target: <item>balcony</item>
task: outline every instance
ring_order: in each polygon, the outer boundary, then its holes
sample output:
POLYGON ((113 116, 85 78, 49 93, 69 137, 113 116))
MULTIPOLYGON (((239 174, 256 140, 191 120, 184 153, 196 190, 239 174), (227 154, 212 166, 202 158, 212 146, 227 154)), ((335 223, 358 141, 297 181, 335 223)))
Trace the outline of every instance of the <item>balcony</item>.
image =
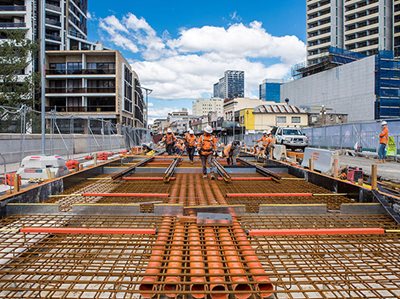
POLYGON ((54 11, 61 12, 61 7, 54 5, 53 5, 46 3, 46 9, 48 9, 54 11))
POLYGON ((73 107, 72 105, 71 107, 65 106, 46 106, 46 112, 50 112, 50 111, 54 110, 57 112, 115 112, 115 106, 111 105, 103 105, 101 106, 85 106, 87 107, 77 106, 73 107))
POLYGON ((26 27, 26 23, 22 22, 15 23, 13 22, 0 22, 0 28, 24 28, 26 27))
POLYGON ((46 25, 56 26, 57 27, 61 27, 61 22, 56 20, 48 19, 45 20, 46 25))
POLYGON ((52 34, 47 34, 46 33, 45 38, 51 40, 60 41, 62 40, 60 36, 52 34))
POLYGON ((116 74, 115 73, 116 69, 81 69, 65 70, 50 69, 46 70, 46 75, 67 75, 74 74, 93 75, 116 74))
POLYGON ((5 11, 9 12, 16 11, 24 11, 25 13, 26 9, 26 6, 22 5, 0 5, 0 12, 5 11))
POLYGON ((55 94, 74 93, 84 94, 89 93, 115 93, 115 88, 103 88, 97 87, 77 88, 66 88, 60 87, 62 88, 46 88, 46 93, 51 94, 55 94))

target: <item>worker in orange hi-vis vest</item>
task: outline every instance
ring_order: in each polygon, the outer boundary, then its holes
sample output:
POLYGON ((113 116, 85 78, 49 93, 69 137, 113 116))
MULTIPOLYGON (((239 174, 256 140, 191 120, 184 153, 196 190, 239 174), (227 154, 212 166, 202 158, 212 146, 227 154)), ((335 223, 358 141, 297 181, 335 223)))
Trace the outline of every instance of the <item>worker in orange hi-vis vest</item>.
POLYGON ((196 135, 195 137, 194 132, 191 128, 188 133, 185 137, 186 150, 188 154, 190 160, 192 165, 194 162, 194 156, 196 148, 197 142, 196 135))
POLYGON ((274 140, 271 132, 264 131, 263 134, 263 136, 256 142, 261 142, 262 145, 259 155, 264 156, 266 156, 268 159, 269 157, 269 152, 271 147, 273 146, 274 140))
MULTIPOLYGON (((217 149, 217 142, 216 138, 212 135, 213 130, 211 126, 207 125, 204 130, 204 134, 200 136, 197 144, 197 148, 199 153, 202 164, 203 176, 203 178, 207 178, 207 163, 211 166, 211 160, 217 149)), ((210 172, 213 178, 214 177, 213 172, 214 172, 212 167, 210 170, 210 172)))
POLYGON ((379 137, 379 146, 378 153, 379 161, 380 163, 384 163, 386 158, 386 149, 389 139, 389 134, 388 125, 386 121, 382 121, 381 124, 382 129, 380 134, 379 137))
POLYGON ((164 136, 162 140, 165 144, 168 155, 173 155, 175 151, 175 143, 177 140, 177 139, 172 131, 171 127, 167 129, 167 134, 164 136))

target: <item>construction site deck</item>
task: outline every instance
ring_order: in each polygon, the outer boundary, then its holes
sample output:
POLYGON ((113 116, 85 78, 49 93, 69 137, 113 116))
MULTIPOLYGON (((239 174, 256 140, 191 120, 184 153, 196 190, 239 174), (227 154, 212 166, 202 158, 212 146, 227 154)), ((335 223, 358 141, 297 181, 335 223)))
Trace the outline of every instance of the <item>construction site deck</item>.
POLYGON ((216 175, 215 180, 203 178, 198 156, 193 164, 185 157, 154 156, 150 157, 136 155, 113 160, 33 187, 1 198, 0 241, 0 298, 291 298, 400 298, 400 229, 398 216, 390 207, 390 201, 398 199, 364 187, 334 179, 315 172, 274 161, 257 162, 250 155, 243 155, 236 166, 227 166, 224 160, 215 160, 216 175))

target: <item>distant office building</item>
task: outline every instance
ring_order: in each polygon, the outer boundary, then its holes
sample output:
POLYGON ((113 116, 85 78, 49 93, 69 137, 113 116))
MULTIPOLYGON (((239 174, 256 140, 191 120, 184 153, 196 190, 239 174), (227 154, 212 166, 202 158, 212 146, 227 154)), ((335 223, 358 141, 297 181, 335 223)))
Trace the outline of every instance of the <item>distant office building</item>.
POLYGON ((398 0, 365 0, 361 1, 349 0, 307 0, 307 59, 308 65, 316 64, 322 61, 331 46, 342 48, 367 55, 374 55, 380 50, 387 50, 391 51, 395 50, 395 56, 400 57, 399 49, 400 45, 398 30, 400 5, 398 0))
POLYGON ((282 80, 265 79, 259 86, 259 99, 267 101, 280 102, 280 86, 284 83, 283 80, 282 80))
POLYGON ((196 116, 199 116, 208 115, 209 112, 216 112, 218 117, 223 115, 223 104, 224 100, 220 98, 212 98, 210 99, 198 99, 192 102, 192 114, 196 116))
POLYGON ((238 98, 244 97, 244 71, 229 70, 224 72, 224 77, 220 78, 218 83, 215 83, 213 87, 214 97, 225 99, 229 99, 238 98))
POLYGON ((79 116, 79 121, 82 122, 81 128, 86 127, 90 119, 96 118, 118 124, 144 128, 144 102, 138 75, 132 70, 130 65, 118 51, 103 51, 47 51, 46 56, 46 111, 56 110, 58 120, 64 118, 69 119, 74 116, 79 116))
POLYGON ((224 120, 227 121, 234 121, 234 118, 235 112, 246 108, 253 108, 260 105, 266 104, 266 102, 259 99, 241 98, 235 98, 233 99, 228 99, 224 100, 224 120))
POLYGON ((317 65, 314 73, 310 67, 303 71, 299 79, 281 85, 281 101, 288 98, 291 104, 298 106, 319 107, 323 106, 333 108, 332 113, 348 114, 348 121, 359 121, 388 118, 400 118, 400 86, 399 82, 400 60, 394 58, 392 51, 381 51, 375 56, 365 56, 359 53, 352 53, 345 50, 333 49, 329 54, 329 58, 323 67, 317 65), (323 71, 317 71, 320 67, 323 71))

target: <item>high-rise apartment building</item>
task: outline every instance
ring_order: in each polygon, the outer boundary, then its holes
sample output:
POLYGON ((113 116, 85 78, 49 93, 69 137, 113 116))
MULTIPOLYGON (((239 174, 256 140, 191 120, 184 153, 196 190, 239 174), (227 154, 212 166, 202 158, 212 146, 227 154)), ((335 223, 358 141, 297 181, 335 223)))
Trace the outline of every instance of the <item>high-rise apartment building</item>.
POLYGON ((218 98, 227 99, 240 98, 244 97, 244 71, 228 70, 224 72, 224 77, 220 78, 218 83, 215 83, 213 87, 214 93, 214 97, 218 98))
POLYGON ((396 57, 400 57, 400 0, 394 0, 394 45, 394 53, 396 57))
MULTIPOLYGON (((395 50, 399 47, 396 43, 398 21, 398 0, 307 0, 307 59, 308 65, 316 64, 322 61, 327 55, 329 47, 336 47, 367 55, 371 55, 375 54, 380 50, 395 50)), ((399 56, 398 49, 395 56, 399 56)))
POLYGON ((116 124, 144 127, 144 101, 138 77, 129 64, 118 51, 105 50, 101 51, 87 51, 78 50, 74 51, 47 51, 46 56, 46 105, 47 111, 54 110, 59 118, 79 117, 83 123, 81 127, 87 127, 87 123, 92 118, 102 119, 116 124))
POLYGON ((308 63, 311 64, 319 63, 324 56, 330 46, 336 46, 342 48, 343 46, 343 0, 307 0, 307 55, 308 63))

